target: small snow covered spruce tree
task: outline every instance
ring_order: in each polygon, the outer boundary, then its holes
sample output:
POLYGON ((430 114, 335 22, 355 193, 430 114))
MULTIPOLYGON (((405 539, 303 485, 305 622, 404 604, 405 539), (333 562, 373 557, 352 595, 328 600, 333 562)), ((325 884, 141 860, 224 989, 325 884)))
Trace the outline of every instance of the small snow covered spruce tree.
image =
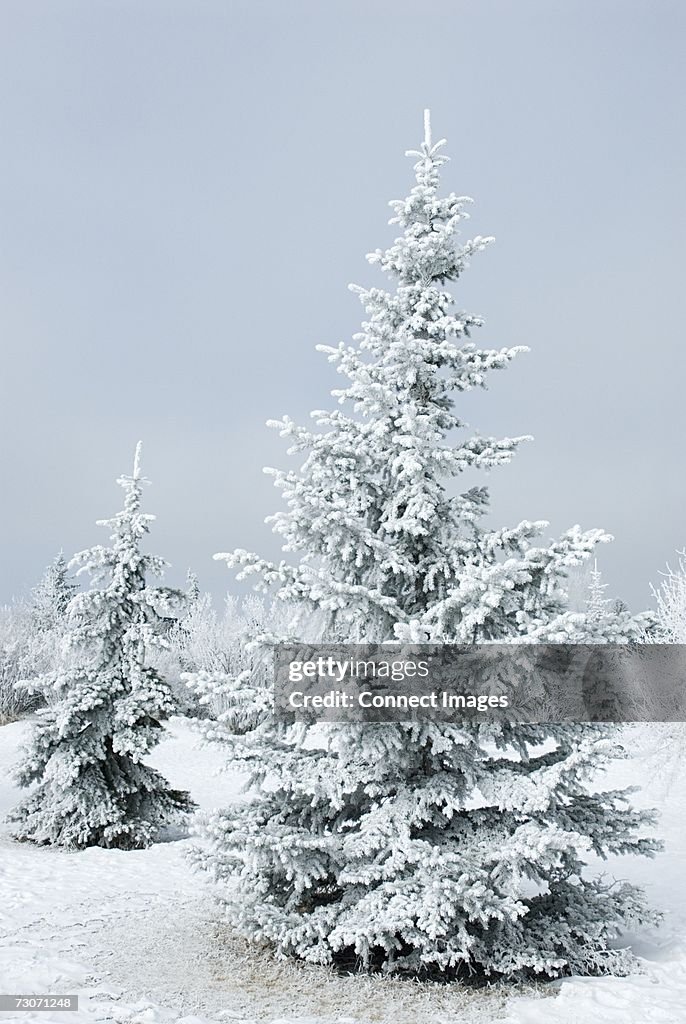
POLYGON ((47 632, 54 631, 63 622, 68 604, 78 589, 77 585, 70 575, 67 563, 61 551, 47 568, 41 579, 32 592, 31 597, 32 618, 38 630, 47 632))
POLYGON ((191 607, 200 599, 201 593, 198 576, 194 571, 189 568, 187 572, 186 583, 186 601, 188 606, 191 607))
POLYGON ((91 574, 95 586, 70 600, 63 668, 35 682, 43 690, 52 691, 49 707, 41 712, 17 773, 21 785, 38 785, 10 816, 17 839, 76 848, 95 846, 134 849, 150 845, 159 826, 194 806, 186 793, 173 790, 158 772, 141 761, 161 737, 160 718, 174 712, 175 706, 167 683, 146 663, 146 652, 163 643, 163 612, 183 597, 171 588, 150 588, 145 581, 148 574, 162 575, 166 562, 139 549, 153 516, 140 511, 144 479, 140 474, 140 444, 136 451, 133 475, 118 479, 126 494, 123 512, 99 524, 112 528, 112 547, 97 546, 78 554, 72 562, 91 574))
POLYGON ((593 568, 590 573, 590 583, 588 589, 589 593, 587 603, 587 610, 589 618, 594 622, 600 621, 607 614, 607 610, 610 603, 609 599, 604 596, 608 585, 603 582, 601 569, 599 571, 596 558, 593 568))
MULTIPOLYGON (((631 957, 610 947, 609 940, 629 917, 648 914, 641 893, 629 884, 609 884, 583 875, 586 854, 652 853, 657 845, 638 834, 650 818, 629 808, 624 793, 591 791, 590 776, 621 749, 605 726, 418 723, 320 726, 312 738, 274 721, 250 678, 236 678, 229 709, 210 730, 229 744, 232 757, 250 771, 251 800, 214 814, 201 828, 195 854, 198 865, 216 878, 229 920, 243 935, 313 962, 350 964, 458 977, 473 973, 513 977, 626 970, 631 957)), ((307 457, 298 472, 274 472, 288 505, 271 520, 296 564, 272 564, 244 551, 220 556, 264 589, 329 616, 327 639, 455 643, 617 640, 639 636, 641 623, 625 615, 571 613, 567 606, 567 571, 587 558, 607 535, 574 527, 553 543, 535 544, 545 522, 494 530, 483 524, 489 495, 483 486, 451 494, 445 483, 465 469, 507 463, 521 440, 463 437, 453 396, 485 384, 489 371, 506 367, 518 349, 482 350, 468 340, 481 319, 454 309, 445 283, 456 280, 488 238, 455 243, 467 199, 438 192, 443 142, 433 143, 427 116, 424 142, 415 156, 416 183, 408 198, 391 203, 402 234, 391 247, 368 257, 395 281, 395 291, 356 288, 369 315, 353 345, 324 349, 347 380, 334 411, 313 413, 321 430, 302 429, 285 417, 277 425, 307 457)), ((219 678, 216 685, 226 699, 233 682, 219 678)))

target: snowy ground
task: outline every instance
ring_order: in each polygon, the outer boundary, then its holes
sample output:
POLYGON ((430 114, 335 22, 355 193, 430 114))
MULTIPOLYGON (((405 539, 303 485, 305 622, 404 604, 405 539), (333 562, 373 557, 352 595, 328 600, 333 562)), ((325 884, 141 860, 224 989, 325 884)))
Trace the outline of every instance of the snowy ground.
MULTIPOLYGON (((0 1013, 0 1021, 79 1024, 109 1022, 132 1024, 223 1022, 273 1024, 473 1024, 617 1024, 627 1022, 678 1024, 686 1019, 686 817, 681 810, 686 774, 666 780, 655 774, 649 760, 640 757, 619 767, 618 784, 645 783, 641 801, 662 807, 661 833, 667 841, 667 852, 654 861, 623 858, 604 869, 645 884, 653 902, 667 913, 660 930, 631 937, 632 946, 642 959, 643 972, 630 978, 575 979, 537 989, 500 988, 470 992, 455 986, 422 986, 407 982, 336 976, 319 968, 275 961, 250 949, 229 934, 217 917, 209 889, 187 866, 184 856, 187 839, 172 840, 137 853, 92 849, 76 854, 11 842, 3 825, 0 832, 0 993, 48 992, 80 995, 80 1012, 0 1013)), ((222 804, 238 790, 238 778, 218 773, 219 752, 199 747, 189 722, 175 718, 153 761, 173 783, 188 789, 203 808, 222 804)), ((27 722, 0 727, 0 817, 18 800, 8 775, 27 722)))

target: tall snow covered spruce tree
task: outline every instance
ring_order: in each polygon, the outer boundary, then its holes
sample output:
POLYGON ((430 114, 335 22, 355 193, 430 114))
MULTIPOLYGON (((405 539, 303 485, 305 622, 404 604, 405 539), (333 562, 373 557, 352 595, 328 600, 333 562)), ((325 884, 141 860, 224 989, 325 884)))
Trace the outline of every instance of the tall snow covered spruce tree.
POLYGON ((159 826, 194 806, 187 793, 171 789, 164 777, 141 761, 161 738, 160 718, 174 712, 175 706, 168 685, 146 661, 149 650, 164 643, 164 611, 184 598, 180 591, 146 585, 147 574, 161 576, 167 564, 161 559, 141 552, 140 545, 154 516, 141 512, 142 488, 147 482, 140 472, 140 444, 136 450, 133 475, 118 479, 125 492, 124 509, 113 518, 99 523, 112 529, 112 547, 97 546, 77 554, 71 564, 79 564, 100 585, 76 595, 69 603, 64 663, 60 670, 34 681, 37 688, 50 692, 49 707, 41 711, 18 771, 19 783, 37 786, 10 816, 17 839, 76 848, 95 846, 135 849, 150 845, 159 826))
MULTIPOLYGON (((605 726, 416 723, 320 726, 308 742, 303 726, 288 728, 270 716, 268 696, 246 675, 235 679, 205 676, 195 681, 200 689, 220 691, 229 707, 208 733, 228 744, 232 757, 249 771, 252 799, 214 814, 201 825, 195 852, 196 863, 215 877, 230 923, 246 936, 307 960, 460 977, 474 973, 512 977, 626 971, 632 956, 608 944, 627 919, 649 916, 641 892, 627 883, 610 884, 583 874, 586 854, 653 853, 658 844, 637 834, 651 817, 630 809, 622 792, 591 792, 591 774, 622 751, 605 726)), ((402 234, 390 248, 367 257, 395 280, 395 290, 355 288, 369 314, 353 347, 324 348, 348 383, 334 393, 340 407, 312 414, 320 429, 308 430, 285 418, 276 424, 306 458, 298 472, 273 472, 288 507, 271 519, 296 564, 273 564, 244 551, 219 556, 277 596, 328 616, 327 639, 463 643, 491 641, 618 641, 640 636, 641 620, 624 615, 571 613, 567 608, 566 572, 586 559, 606 534, 574 528, 552 543, 534 544, 547 524, 539 522, 494 530, 483 524, 489 497, 483 486, 456 493, 445 482, 474 467, 492 467, 509 461, 520 440, 459 436, 464 427, 454 410, 454 395, 486 384, 488 372, 506 367, 519 349, 479 350, 469 338, 481 318, 454 309, 446 284, 459 278, 471 257, 491 240, 479 237, 458 246, 456 236, 468 199, 438 192, 443 141, 433 144, 427 115, 424 142, 415 156, 416 183, 408 198, 391 203, 402 234)))

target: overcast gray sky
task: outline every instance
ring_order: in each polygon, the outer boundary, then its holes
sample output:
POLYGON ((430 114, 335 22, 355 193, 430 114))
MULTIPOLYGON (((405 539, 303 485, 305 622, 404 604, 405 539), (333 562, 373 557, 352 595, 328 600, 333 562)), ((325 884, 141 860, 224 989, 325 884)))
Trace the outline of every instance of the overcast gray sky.
POLYGON ((232 579, 211 553, 241 545, 273 557, 279 545, 262 521, 281 501, 261 466, 286 464, 283 441, 263 423, 286 412, 298 419, 324 404, 337 374, 313 346, 347 340, 360 324, 361 307, 345 285, 377 280, 363 254, 392 240, 387 201, 408 193, 413 173, 403 151, 421 142, 423 108, 430 105, 435 135, 449 139, 445 188, 475 197, 470 230, 497 237, 455 289, 459 305, 487 318, 478 340, 486 346, 528 344, 532 351, 459 408, 483 433, 535 434, 513 463, 489 476, 497 523, 547 517, 554 533, 570 525, 603 526, 617 538, 600 552, 607 581, 637 609, 649 604, 648 582, 686 540, 684 449, 686 362, 684 355, 684 4, 662 0, 531 0, 283 2, 252 0, 4 0, 0 6, 0 290, 2 477, 0 601, 27 590, 61 547, 68 554, 107 537, 94 521, 119 509, 116 476, 129 469, 136 440, 143 438, 149 509, 158 515, 150 547, 173 562, 172 582, 193 565, 204 587, 219 594, 232 579))

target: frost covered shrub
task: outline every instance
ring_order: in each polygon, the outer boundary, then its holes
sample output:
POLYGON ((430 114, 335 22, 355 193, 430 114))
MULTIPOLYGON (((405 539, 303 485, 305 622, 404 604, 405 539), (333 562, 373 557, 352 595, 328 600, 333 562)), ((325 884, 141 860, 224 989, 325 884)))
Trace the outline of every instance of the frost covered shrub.
POLYGON ((212 677, 217 685, 220 677, 234 677, 246 671, 257 671, 256 654, 250 642, 278 622, 285 623, 289 616, 283 604, 276 606, 253 594, 240 598, 228 593, 219 609, 214 606, 211 594, 198 592, 186 594, 186 603, 181 613, 170 625, 165 648, 155 653, 153 662, 169 683, 181 713, 194 717, 216 717, 222 710, 223 701, 215 686, 211 691, 197 688, 198 677, 212 677))
POLYGON ((181 715, 189 717, 196 717, 203 712, 194 695, 188 688, 182 679, 183 672, 174 643, 171 630, 167 637, 167 645, 151 652, 149 662, 165 681, 172 695, 175 707, 175 713, 181 715))
MULTIPOLYGON (((629 741, 637 756, 644 760, 646 771, 652 786, 660 785, 664 797, 683 778, 686 767, 686 723, 675 721, 642 723, 628 728, 629 741)), ((686 551, 679 551, 677 555, 678 561, 675 569, 668 565, 658 586, 650 586, 656 605, 656 625, 646 637, 646 642, 686 644, 686 551)))
POLYGON ((239 599, 227 594, 222 610, 218 611, 213 605, 211 595, 203 594, 193 603, 188 612, 177 624, 174 631, 174 642, 182 665, 185 671, 235 672, 240 664, 242 642, 247 631, 247 622, 251 617, 251 610, 257 619, 264 614, 263 602, 248 597, 250 607, 243 613, 239 599))
MULTIPOLYGON (((218 611, 213 605, 211 594, 201 594, 190 606, 187 612, 177 623, 170 636, 171 645, 179 666, 180 686, 185 689, 187 702, 193 709, 194 713, 203 717, 215 717, 221 710, 221 697, 216 693, 206 694, 193 685, 193 679, 199 675, 210 675, 216 679, 225 674, 235 675, 252 666, 252 660, 244 648, 248 640, 248 624, 251 608, 243 615, 238 598, 227 595, 222 610, 218 611)), ((263 603, 248 599, 257 615, 263 612, 263 603)))
POLYGON ((11 720, 36 710, 45 700, 45 695, 38 689, 23 682, 45 674, 56 668, 61 656, 61 648, 66 628, 66 606, 78 588, 70 577, 64 558, 61 553, 47 569, 27 600, 18 600, 0 609, 0 722, 11 720))
POLYGON ((13 721, 35 710, 40 705, 40 696, 27 687, 20 684, 30 673, 31 653, 33 632, 29 607, 24 604, 16 602, 11 605, 0 607, 0 725, 13 721))
POLYGON ((0 645, 0 725, 14 721, 32 712, 40 703, 39 697, 27 688, 18 685, 23 676, 19 669, 16 642, 0 645))
POLYGON ((235 678, 250 678, 254 686, 265 687, 270 684, 270 664, 258 641, 274 633, 291 635, 294 624, 306 614, 310 621, 310 633, 315 632, 322 617, 314 617, 302 607, 267 601, 253 594, 242 599, 227 594, 221 613, 214 607, 210 594, 199 596, 173 630, 172 645, 183 671, 182 680, 204 710, 205 717, 219 718, 228 710, 235 678))
POLYGON ((668 564, 666 571, 662 573, 663 579, 658 587, 650 586, 656 602, 656 609, 658 625, 658 635, 663 642, 686 643, 686 550, 677 553, 678 557, 677 569, 673 570, 668 564))

